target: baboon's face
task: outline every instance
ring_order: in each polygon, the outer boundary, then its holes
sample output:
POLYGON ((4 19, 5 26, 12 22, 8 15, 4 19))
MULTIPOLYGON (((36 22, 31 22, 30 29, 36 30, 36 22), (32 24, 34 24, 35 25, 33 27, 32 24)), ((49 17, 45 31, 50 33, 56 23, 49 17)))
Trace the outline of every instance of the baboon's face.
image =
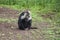
POLYGON ((31 18, 30 11, 24 11, 22 17, 21 15, 21 19, 25 19, 30 20, 31 18))
POLYGON ((24 12, 25 18, 29 18, 30 14, 29 12, 25 12, 25 14, 24 12))
POLYGON ((27 21, 32 20, 32 18, 30 14, 30 12, 25 13, 27 14, 26 17, 27 21))

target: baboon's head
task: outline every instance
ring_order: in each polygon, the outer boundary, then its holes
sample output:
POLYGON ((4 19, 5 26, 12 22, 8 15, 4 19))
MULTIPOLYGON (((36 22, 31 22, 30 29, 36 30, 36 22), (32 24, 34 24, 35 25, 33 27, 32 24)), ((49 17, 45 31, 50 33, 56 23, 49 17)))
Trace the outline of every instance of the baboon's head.
POLYGON ((28 19, 31 15, 30 16, 30 11, 28 10, 24 10, 23 13, 24 14, 21 18, 23 19, 26 18, 28 19))

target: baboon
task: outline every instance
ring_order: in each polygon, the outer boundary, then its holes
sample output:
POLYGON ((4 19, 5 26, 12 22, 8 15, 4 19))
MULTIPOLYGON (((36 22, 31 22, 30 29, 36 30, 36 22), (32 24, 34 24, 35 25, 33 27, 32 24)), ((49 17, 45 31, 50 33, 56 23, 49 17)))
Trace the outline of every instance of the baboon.
POLYGON ((22 12, 19 16, 18 21, 18 25, 19 29, 24 30, 27 28, 30 29, 32 24, 32 18, 30 14, 31 14, 29 10, 26 10, 22 12))

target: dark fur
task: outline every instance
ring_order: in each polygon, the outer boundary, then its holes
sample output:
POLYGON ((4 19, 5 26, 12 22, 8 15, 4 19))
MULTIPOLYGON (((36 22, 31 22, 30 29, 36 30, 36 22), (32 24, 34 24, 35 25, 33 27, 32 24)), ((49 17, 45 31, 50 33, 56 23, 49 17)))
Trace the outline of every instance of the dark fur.
POLYGON ((18 27, 19 27, 19 29, 21 29, 21 30, 25 30, 27 27, 29 29, 31 28, 32 19, 31 20, 28 20, 28 18, 21 19, 21 16, 23 16, 24 15, 24 13, 27 13, 27 15, 26 16, 29 16, 29 12, 28 11, 27 12, 23 12, 20 15, 18 20, 18 27), (28 20, 28 21, 27 21, 28 20))

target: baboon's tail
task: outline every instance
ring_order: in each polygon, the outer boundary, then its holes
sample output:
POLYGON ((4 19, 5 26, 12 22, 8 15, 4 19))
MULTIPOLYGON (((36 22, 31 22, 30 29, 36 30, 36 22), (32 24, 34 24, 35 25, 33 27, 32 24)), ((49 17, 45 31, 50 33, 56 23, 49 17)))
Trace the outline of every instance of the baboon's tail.
POLYGON ((39 29, 36 27, 31 27, 31 29, 39 29))

